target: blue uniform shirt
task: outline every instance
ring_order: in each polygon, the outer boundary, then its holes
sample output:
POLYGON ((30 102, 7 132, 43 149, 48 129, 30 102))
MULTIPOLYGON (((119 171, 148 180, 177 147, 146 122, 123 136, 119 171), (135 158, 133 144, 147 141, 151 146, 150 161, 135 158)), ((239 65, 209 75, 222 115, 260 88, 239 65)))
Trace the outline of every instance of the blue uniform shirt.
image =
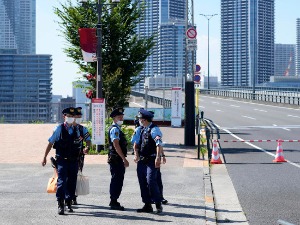
POLYGON ((112 142, 116 139, 120 140, 120 131, 121 129, 119 125, 115 123, 112 124, 117 126, 116 127, 112 127, 112 129, 110 131, 110 138, 112 142))
MULTIPOLYGON (((83 128, 83 133, 84 137, 88 132, 88 129, 84 126, 82 126, 83 128)), ((90 141, 91 139, 90 134, 88 137, 83 140, 87 141, 90 141)), ((80 136, 80 133, 78 128, 77 131, 77 135, 80 136)))
MULTIPOLYGON (((54 142, 59 141, 61 134, 61 125, 57 125, 59 126, 55 127, 52 135, 48 140, 50 143, 54 144, 54 142)), ((71 124, 71 126, 66 123, 64 123, 65 128, 69 131, 68 132, 70 135, 73 134, 74 128, 71 124)), ((88 131, 86 127, 83 127, 83 134, 86 135, 84 134, 88 133, 88 131)), ((90 136, 86 138, 87 141, 91 140, 90 136)), ((77 133, 78 131, 78 136, 80 135, 78 129, 77 133)))
MULTIPOLYGON (((162 139, 162 133, 159 128, 159 127, 156 126, 151 129, 151 136, 155 142, 157 147, 159 145, 162 146, 163 146, 162 139)), ((142 129, 142 127, 140 126, 135 129, 135 132, 131 140, 132 145, 134 143, 140 144, 140 137, 142 129)), ((149 129, 149 126, 153 123, 150 123, 148 127, 144 128, 147 130, 149 129)))
MULTIPOLYGON (((52 135, 48 140, 49 142, 53 144, 57 141, 59 141, 61 134, 61 128, 62 128, 61 124, 59 125, 56 127, 55 127, 52 135)), ((73 132, 73 126, 70 126, 66 123, 64 123, 65 128, 67 129, 69 134, 71 135, 73 132)))

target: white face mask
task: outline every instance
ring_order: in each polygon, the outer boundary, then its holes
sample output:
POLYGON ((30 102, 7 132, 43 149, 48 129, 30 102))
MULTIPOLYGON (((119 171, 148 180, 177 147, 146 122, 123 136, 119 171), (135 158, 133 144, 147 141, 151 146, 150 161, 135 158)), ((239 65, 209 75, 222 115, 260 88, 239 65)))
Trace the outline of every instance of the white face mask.
POLYGON ((75 123, 80 124, 82 123, 82 118, 75 118, 75 123))
POLYGON ((141 126, 143 126, 143 124, 141 120, 139 120, 140 127, 141 126))
POLYGON ((70 117, 65 117, 65 122, 69 124, 72 124, 74 122, 74 118, 70 117))
POLYGON ((123 123, 124 122, 120 120, 115 123, 121 126, 123 123))

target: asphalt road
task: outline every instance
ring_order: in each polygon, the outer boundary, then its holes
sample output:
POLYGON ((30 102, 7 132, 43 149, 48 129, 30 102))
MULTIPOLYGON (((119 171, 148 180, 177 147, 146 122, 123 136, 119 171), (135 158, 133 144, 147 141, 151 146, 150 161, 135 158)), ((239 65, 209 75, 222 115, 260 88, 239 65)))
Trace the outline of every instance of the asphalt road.
POLYGON ((285 158, 289 162, 285 163, 272 163, 275 157, 277 144, 275 141, 267 142, 231 142, 231 140, 274 140, 281 139, 288 140, 292 139, 296 140, 300 139, 300 108, 289 108, 225 99, 204 96, 200 96, 200 108, 204 113, 204 117, 211 120, 220 127, 220 137, 219 142, 222 153, 224 157, 227 169, 236 191, 241 205, 250 225, 276 224, 279 219, 295 224, 300 224, 300 142, 289 143, 285 142, 282 144, 285 158))

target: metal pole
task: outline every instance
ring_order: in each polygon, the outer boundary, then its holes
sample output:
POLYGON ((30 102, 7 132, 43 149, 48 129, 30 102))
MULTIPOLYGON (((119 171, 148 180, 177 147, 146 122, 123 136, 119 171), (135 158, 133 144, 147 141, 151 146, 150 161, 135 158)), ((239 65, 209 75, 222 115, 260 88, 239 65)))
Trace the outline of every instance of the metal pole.
POLYGON ((209 48, 209 25, 210 17, 208 20, 208 91, 210 88, 210 69, 209 71, 210 67, 210 64, 209 51, 210 53, 209 48))
POLYGON ((209 51, 210 53, 209 46, 209 23, 211 18, 219 14, 205 15, 207 14, 198 14, 202 16, 203 16, 207 19, 208 23, 208 72, 207 79, 208 77, 207 83, 208 81, 207 87, 209 91, 210 87, 210 60, 209 55, 210 55, 209 51))
POLYGON ((102 9, 103 3, 102 5, 101 0, 98 0, 97 9, 98 16, 97 31, 97 71, 96 86, 96 98, 103 98, 102 89, 102 82, 103 84, 102 77, 102 25, 101 21, 102 13, 102 9))
MULTIPOLYGON (((96 98, 103 98, 102 89, 102 46, 102 25, 101 21, 102 13, 102 5, 101 0, 98 0, 97 7, 98 20, 97 25, 97 50, 96 54, 97 58, 97 67, 96 86, 96 98)), ((102 145, 96 145, 97 152, 100 152, 105 147, 102 145)))

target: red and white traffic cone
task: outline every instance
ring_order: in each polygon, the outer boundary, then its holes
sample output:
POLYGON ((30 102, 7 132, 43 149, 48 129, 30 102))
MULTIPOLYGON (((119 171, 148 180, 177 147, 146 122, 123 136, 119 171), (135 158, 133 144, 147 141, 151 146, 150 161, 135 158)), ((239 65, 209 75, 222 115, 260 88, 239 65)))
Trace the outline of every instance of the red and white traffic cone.
POLYGON ((275 162, 287 162, 284 158, 283 154, 282 141, 283 140, 278 139, 280 140, 277 140, 278 145, 277 146, 276 155, 274 160, 272 161, 275 162))
POLYGON ((217 142, 217 140, 214 140, 213 142, 213 146, 211 159, 210 163, 213 164, 222 164, 222 162, 220 158, 219 150, 217 142))

